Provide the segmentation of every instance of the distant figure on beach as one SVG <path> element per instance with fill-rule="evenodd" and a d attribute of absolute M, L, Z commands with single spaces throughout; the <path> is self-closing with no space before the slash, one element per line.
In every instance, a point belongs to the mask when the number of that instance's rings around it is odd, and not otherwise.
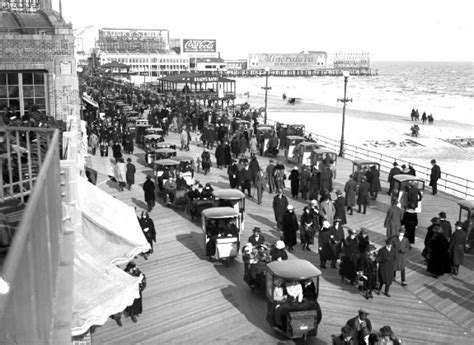
<path fill-rule="evenodd" d="M 434 123 L 434 119 L 432 115 L 433 114 L 430 114 L 427 119 L 428 119 L 428 122 L 430 125 Z"/>
<path fill-rule="evenodd" d="M 283 93 L 282 98 L 283 101 L 286 101 L 287 98 L 286 93 Z"/>
<path fill-rule="evenodd" d="M 422 118 L 420 119 L 422 119 L 422 123 L 425 124 L 427 120 L 427 116 L 425 112 L 422 114 Z"/>

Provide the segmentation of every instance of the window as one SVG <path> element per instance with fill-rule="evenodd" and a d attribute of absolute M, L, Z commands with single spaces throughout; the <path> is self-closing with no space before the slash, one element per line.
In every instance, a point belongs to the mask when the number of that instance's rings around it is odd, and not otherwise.
<path fill-rule="evenodd" d="M 34 105 L 39 111 L 46 113 L 47 112 L 46 89 L 46 73 L 43 71 L 21 71 L 23 72 L 14 71 L 4 72 L 0 71 L 0 115 L 10 110 L 14 116 L 22 116 L 29 112 Z"/>

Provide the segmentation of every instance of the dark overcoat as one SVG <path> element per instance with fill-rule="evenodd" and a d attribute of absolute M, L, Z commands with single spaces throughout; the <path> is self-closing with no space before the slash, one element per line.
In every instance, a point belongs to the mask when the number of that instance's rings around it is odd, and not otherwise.
<path fill-rule="evenodd" d="M 346 224 L 347 222 L 346 216 L 345 207 L 346 202 L 344 197 L 341 195 L 334 201 L 335 213 L 335 218 L 339 217 L 342 221 L 342 225 Z"/>
<path fill-rule="evenodd" d="M 400 241 L 399 237 L 397 236 L 393 236 L 392 239 L 392 245 L 393 245 L 392 249 L 394 252 L 396 258 L 394 267 L 395 271 L 401 271 L 406 268 L 405 267 L 405 256 L 409 249 L 410 245 L 410 244 L 407 238 L 405 237 Z"/>
<path fill-rule="evenodd" d="M 394 271 L 394 247 L 390 251 L 384 246 L 378 251 L 377 260 L 379 264 L 378 275 L 380 284 L 392 285 L 391 284 L 393 281 L 395 269 Z"/>
<path fill-rule="evenodd" d="M 346 206 L 348 207 L 352 207 L 356 205 L 356 201 L 357 183 L 352 178 L 346 182 L 344 189 L 345 193 L 346 193 L 345 198 Z"/>
<path fill-rule="evenodd" d="M 451 263 L 451 265 L 462 265 L 464 260 L 464 246 L 466 242 L 466 233 L 460 229 L 455 231 L 452 235 L 451 240 L 449 244 L 449 252 Z"/>
<path fill-rule="evenodd" d="M 299 182 L 300 184 L 299 176 L 299 172 L 297 169 L 293 169 L 290 174 L 288 178 L 291 182 L 291 192 L 292 196 L 294 196 L 298 194 L 299 190 Z"/>
<path fill-rule="evenodd" d="M 143 185 L 144 195 L 145 202 L 146 201 L 154 201 L 155 199 L 155 186 L 154 182 L 150 180 L 146 180 Z"/>
<path fill-rule="evenodd" d="M 376 169 L 370 169 L 368 173 L 368 181 L 370 185 L 370 191 L 371 193 L 380 192 L 381 190 L 380 176 L 380 172 Z"/>
<path fill-rule="evenodd" d="M 131 163 L 127 163 L 126 168 L 126 182 L 131 185 L 135 183 L 135 175 L 136 169 L 135 165 Z"/>
<path fill-rule="evenodd" d="M 224 150 L 224 146 L 221 144 L 216 147 L 215 155 L 216 161 L 216 165 L 219 167 L 225 165 Z"/>
<path fill-rule="evenodd" d="M 389 238 L 395 235 L 398 235 L 400 228 L 401 230 L 403 216 L 402 215 L 402 210 L 396 205 L 392 205 L 388 210 L 385 218 L 384 225 L 385 229 L 386 227 L 386 234 L 387 238 Z"/>
<path fill-rule="evenodd" d="M 293 246 L 297 244 L 297 238 L 296 233 L 299 227 L 297 218 L 294 212 L 291 212 L 287 211 L 283 214 L 282 225 L 284 237 L 284 241 L 287 246 Z"/>
<path fill-rule="evenodd" d="M 428 272 L 438 276 L 451 271 L 449 256 L 448 252 L 449 248 L 449 244 L 447 240 L 444 235 L 436 232 L 430 240 L 428 246 L 429 258 L 427 268 Z"/>
<path fill-rule="evenodd" d="M 279 224 L 280 223 L 282 222 L 283 214 L 286 212 L 288 204 L 288 200 L 286 196 L 282 195 L 281 197 L 277 194 L 273 199 L 273 208 L 275 216 L 275 218 Z"/>
<path fill-rule="evenodd" d="M 358 189 L 357 198 L 357 204 L 360 205 L 367 205 L 370 203 L 369 192 L 369 187 L 370 187 L 368 183 L 364 181 L 361 181 L 361 182 Z"/>

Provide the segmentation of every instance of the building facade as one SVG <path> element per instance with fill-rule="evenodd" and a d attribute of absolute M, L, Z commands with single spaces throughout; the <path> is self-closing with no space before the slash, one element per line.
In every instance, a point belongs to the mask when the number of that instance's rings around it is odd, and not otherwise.
<path fill-rule="evenodd" d="M 50 1 L 35 1 L 18 1 L 18 5 L 10 9 L 0 11 L 0 113 L 5 116 L 14 117 L 23 117 L 35 109 L 55 118 L 65 120 L 67 116 L 79 114 L 78 81 L 76 73 L 76 64 L 74 56 L 74 38 L 71 25 L 66 23 L 57 12 L 39 9 L 50 7 Z M 15 1 L 1 1 L 11 6 Z M 26 6 L 28 2 L 32 7 Z"/>
<path fill-rule="evenodd" d="M 248 69 L 251 74 L 260 74 L 265 73 L 265 70 L 271 71 L 271 75 L 279 75 L 283 76 L 292 75 L 317 75 L 319 71 L 325 70 L 327 65 L 327 53 L 320 51 L 312 51 L 310 52 L 303 52 L 295 54 L 250 54 L 248 61 Z"/>

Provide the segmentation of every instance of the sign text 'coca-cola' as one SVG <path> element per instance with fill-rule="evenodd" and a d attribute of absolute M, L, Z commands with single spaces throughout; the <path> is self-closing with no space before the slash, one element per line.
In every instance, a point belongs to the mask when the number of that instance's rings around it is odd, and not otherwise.
<path fill-rule="evenodd" d="M 208 39 L 183 39 L 183 52 L 216 52 L 216 40 Z"/>

